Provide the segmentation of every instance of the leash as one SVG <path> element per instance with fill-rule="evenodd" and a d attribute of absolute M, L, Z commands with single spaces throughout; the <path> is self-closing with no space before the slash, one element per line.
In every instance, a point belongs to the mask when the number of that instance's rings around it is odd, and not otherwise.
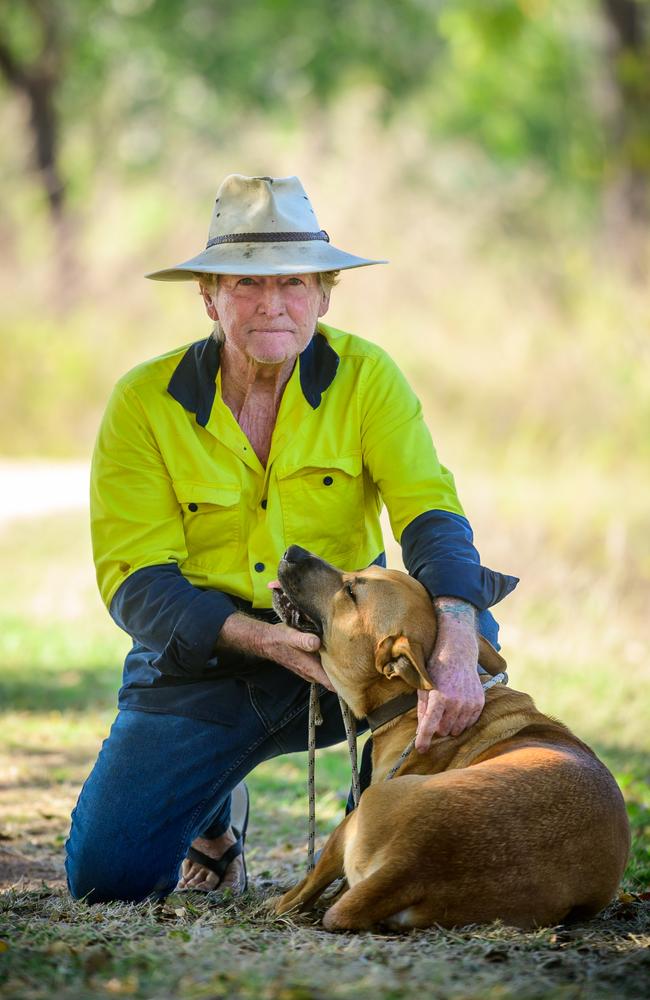
<path fill-rule="evenodd" d="M 313 870 L 315 863 L 315 764 L 316 738 L 316 727 L 323 723 L 316 683 L 311 683 L 310 688 L 308 734 L 308 786 L 309 808 L 308 857 L 308 873 Z"/>
<path fill-rule="evenodd" d="M 310 685 L 308 733 L 308 787 L 309 809 L 308 853 L 307 870 L 309 874 L 315 866 L 315 773 L 316 727 L 323 723 L 316 682 Z M 350 759 L 353 802 L 356 809 L 361 795 L 358 769 L 357 740 L 356 721 L 345 701 L 339 696 L 339 702 L 345 729 Z M 375 725 L 368 716 L 371 732 L 417 705 L 417 693 L 399 695 L 385 706 L 380 719 L 378 710 L 375 716 Z M 489 675 L 489 680 L 482 684 L 483 690 L 486 691 L 498 684 L 508 685 L 508 676 L 505 671 L 493 676 L 478 665 L 479 674 Z M 416 737 L 414 736 L 402 752 L 396 763 L 389 772 L 385 780 L 391 780 L 414 749 Z"/>
<path fill-rule="evenodd" d="M 312 683 L 310 688 L 308 732 L 308 789 L 309 811 L 308 850 L 307 872 L 311 872 L 315 864 L 315 828 L 316 824 L 315 807 L 315 767 L 316 745 L 316 727 L 323 723 L 317 687 L 317 683 Z M 339 695 L 339 702 L 347 740 L 352 776 L 352 790 L 354 809 L 358 806 L 361 793 L 358 769 L 357 740 L 357 731 L 356 722 L 346 702 Z"/>

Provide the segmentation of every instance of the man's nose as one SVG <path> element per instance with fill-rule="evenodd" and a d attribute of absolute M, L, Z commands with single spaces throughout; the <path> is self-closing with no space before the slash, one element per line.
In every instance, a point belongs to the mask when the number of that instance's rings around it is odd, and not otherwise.
<path fill-rule="evenodd" d="M 263 289 L 259 304 L 259 309 L 268 316 L 279 315 L 283 314 L 285 310 L 284 295 L 282 289 L 269 285 Z"/>

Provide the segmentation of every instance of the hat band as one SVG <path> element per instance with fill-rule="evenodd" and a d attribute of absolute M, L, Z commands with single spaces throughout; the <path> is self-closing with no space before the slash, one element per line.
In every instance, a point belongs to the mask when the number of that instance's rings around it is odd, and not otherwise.
<path fill-rule="evenodd" d="M 299 242 L 316 240 L 330 242 L 329 237 L 326 231 L 322 230 L 318 232 L 283 232 L 271 233 L 267 232 L 249 233 L 238 233 L 214 237 L 207 242 L 206 249 L 216 245 L 230 243 L 269 242 Z"/>

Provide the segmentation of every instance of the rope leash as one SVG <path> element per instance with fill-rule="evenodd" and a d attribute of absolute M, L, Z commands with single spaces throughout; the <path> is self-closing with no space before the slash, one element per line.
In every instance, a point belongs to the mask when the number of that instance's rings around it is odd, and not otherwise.
<path fill-rule="evenodd" d="M 315 767 L 316 745 L 316 727 L 323 723 L 316 683 L 312 683 L 310 687 L 308 734 L 308 789 L 309 811 L 308 852 L 307 872 L 311 872 L 315 864 L 315 828 L 316 824 L 315 807 Z M 347 739 L 352 776 L 352 792 L 355 809 L 358 805 L 361 793 L 358 769 L 357 742 L 357 731 L 356 722 L 348 706 L 339 695 L 339 702 Z"/>
<path fill-rule="evenodd" d="M 339 695 L 339 702 L 345 728 L 351 767 L 352 789 L 354 808 L 358 806 L 361 793 L 360 786 L 360 781 L 358 771 L 357 748 L 357 731 L 356 720 L 352 714 L 350 709 L 346 702 Z"/>
<path fill-rule="evenodd" d="M 315 762 L 316 740 L 316 727 L 323 723 L 316 683 L 311 683 L 310 688 L 308 733 L 308 786 L 309 808 L 308 857 L 308 864 L 307 869 L 308 873 L 313 870 L 315 863 Z"/>

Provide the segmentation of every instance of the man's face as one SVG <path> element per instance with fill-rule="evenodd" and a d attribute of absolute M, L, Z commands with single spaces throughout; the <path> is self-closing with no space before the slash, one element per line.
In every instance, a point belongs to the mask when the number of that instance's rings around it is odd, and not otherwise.
<path fill-rule="evenodd" d="M 326 313 L 329 303 L 329 294 L 323 293 L 317 274 L 273 276 L 221 276 L 215 294 L 202 289 L 207 311 L 211 318 L 219 321 L 224 332 L 227 349 L 240 353 L 248 360 L 262 364 L 277 365 L 296 358 L 306 347 L 315 331 L 318 318 Z"/>

